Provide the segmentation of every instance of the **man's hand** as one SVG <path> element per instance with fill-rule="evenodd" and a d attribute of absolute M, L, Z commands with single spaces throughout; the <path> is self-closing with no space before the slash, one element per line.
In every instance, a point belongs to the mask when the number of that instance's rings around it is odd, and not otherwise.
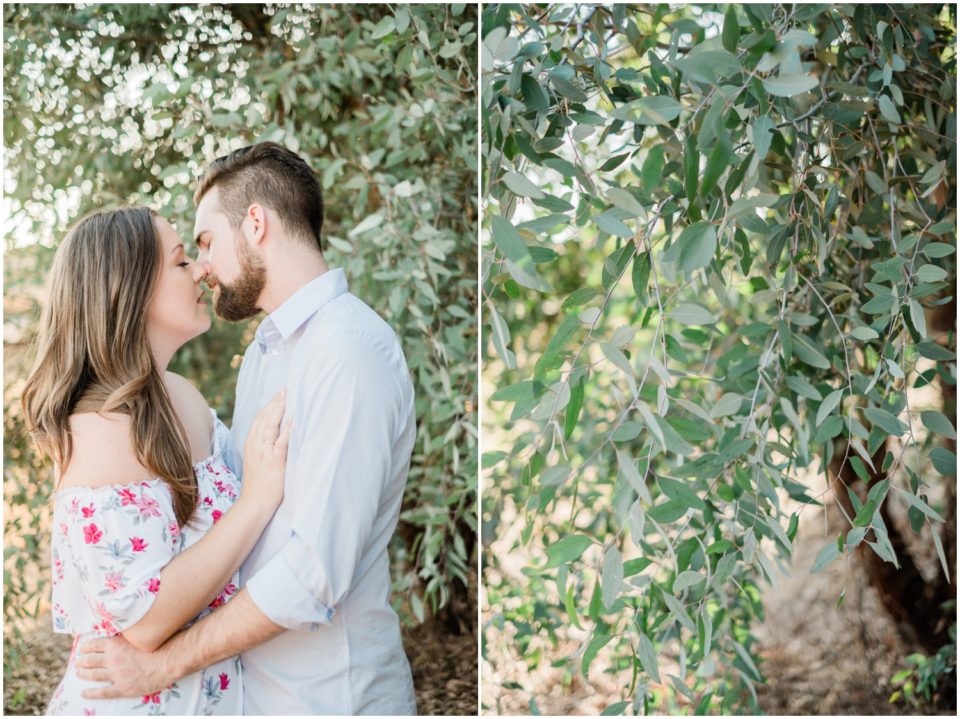
<path fill-rule="evenodd" d="M 81 695 L 86 699 L 103 699 L 123 697 L 138 698 L 152 694 L 165 688 L 180 678 L 164 660 L 164 652 L 149 653 L 139 650 L 121 636 L 110 638 L 99 638 L 88 641 L 79 648 L 76 664 L 76 674 L 81 679 L 102 682 L 110 682 L 108 686 L 86 690 Z"/>

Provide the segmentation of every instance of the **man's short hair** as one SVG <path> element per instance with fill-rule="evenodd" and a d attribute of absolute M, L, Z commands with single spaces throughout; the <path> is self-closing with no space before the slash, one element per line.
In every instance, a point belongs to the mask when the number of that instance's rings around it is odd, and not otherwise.
<path fill-rule="evenodd" d="M 260 203 L 269 207 L 276 212 L 287 232 L 309 242 L 322 252 L 321 231 L 323 220 L 323 200 L 320 186 L 313 171 L 299 155 L 274 142 L 262 142 L 241 148 L 216 159 L 208 166 L 199 180 L 194 196 L 195 206 L 199 204 L 203 196 L 215 186 L 219 189 L 221 204 L 232 226 L 238 229 L 250 204 Z"/>

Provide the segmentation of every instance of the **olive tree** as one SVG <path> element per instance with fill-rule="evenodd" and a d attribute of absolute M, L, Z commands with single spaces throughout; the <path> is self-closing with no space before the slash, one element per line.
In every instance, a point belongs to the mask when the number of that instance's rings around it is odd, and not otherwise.
<path fill-rule="evenodd" d="M 533 558 L 520 581 L 505 579 L 504 556 L 483 555 L 489 627 L 511 627 L 512 661 L 550 661 L 586 676 L 599 654 L 624 681 L 604 713 L 664 711 L 735 712 L 757 710 L 755 686 L 764 680 L 750 626 L 762 613 L 761 594 L 800 541 L 823 545 L 810 571 L 821 572 L 837 562 L 865 562 L 885 604 L 914 642 L 930 654 L 950 643 L 955 555 L 956 15 L 952 5 L 529 5 L 485 5 L 482 20 L 483 237 L 481 271 L 486 379 L 483 524 L 484 540 L 509 533 Z M 798 536 L 800 513 L 831 504 L 843 524 L 832 536 Z M 926 578 L 907 546 L 905 531 L 940 564 L 938 577 Z M 575 636 L 581 643 L 572 656 L 550 655 L 550 645 Z"/>

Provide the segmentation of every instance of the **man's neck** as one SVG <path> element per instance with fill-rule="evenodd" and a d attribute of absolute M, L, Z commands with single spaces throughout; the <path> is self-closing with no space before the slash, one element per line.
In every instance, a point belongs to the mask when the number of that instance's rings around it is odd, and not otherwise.
<path fill-rule="evenodd" d="M 273 313 L 306 284 L 326 273 L 329 269 L 324 259 L 313 252 L 291 252 L 279 258 L 267 268 L 267 282 L 259 300 L 259 307 L 267 314 Z"/>

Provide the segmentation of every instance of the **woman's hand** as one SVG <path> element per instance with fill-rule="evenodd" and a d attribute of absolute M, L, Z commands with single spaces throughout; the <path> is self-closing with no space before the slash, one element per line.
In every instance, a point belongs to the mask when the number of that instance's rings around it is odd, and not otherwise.
<path fill-rule="evenodd" d="M 291 434 L 292 422 L 288 422 L 281 431 L 280 424 L 284 413 L 286 389 L 283 389 L 259 411 L 255 418 L 245 441 L 241 498 L 248 497 L 260 507 L 274 511 L 283 499 L 285 471 L 288 447 Z"/>

